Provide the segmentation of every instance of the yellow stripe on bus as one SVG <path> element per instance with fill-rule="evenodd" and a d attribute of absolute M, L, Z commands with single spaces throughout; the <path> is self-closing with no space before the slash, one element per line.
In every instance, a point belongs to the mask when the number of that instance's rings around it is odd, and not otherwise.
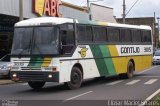
<path fill-rule="evenodd" d="M 98 26 L 99 25 L 107 26 L 109 24 L 106 22 L 98 22 Z"/>
<path fill-rule="evenodd" d="M 133 59 L 133 60 L 135 63 L 135 70 L 138 71 L 142 71 L 146 69 L 151 67 L 152 63 L 151 64 L 152 59 L 152 55 L 148 55 L 136 56 L 130 56 L 122 57 L 118 57 L 119 55 L 117 50 L 116 45 L 110 45 L 108 46 L 110 53 L 111 57 L 113 57 L 112 59 L 115 69 L 117 73 L 117 74 L 126 73 L 127 71 L 127 67 L 129 60 Z"/>
<path fill-rule="evenodd" d="M 112 58 L 113 64 L 115 68 L 117 74 L 119 74 L 119 70 L 120 70 L 122 66 L 121 63 L 120 65 L 121 61 L 120 57 L 118 57 L 116 58 L 116 56 L 119 56 L 116 46 L 117 45 L 110 45 L 108 46 L 110 53 L 111 57 L 115 57 L 115 58 Z M 124 67 L 123 66 L 123 68 L 124 68 Z M 121 72 L 122 72 L 122 71 L 121 70 Z"/>
<path fill-rule="evenodd" d="M 44 58 L 44 60 L 42 66 L 43 67 L 48 67 L 51 62 L 52 58 Z"/>

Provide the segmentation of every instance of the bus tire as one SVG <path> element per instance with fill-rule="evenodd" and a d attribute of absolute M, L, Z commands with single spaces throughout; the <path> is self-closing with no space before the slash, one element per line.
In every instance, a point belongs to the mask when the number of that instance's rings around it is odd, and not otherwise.
<path fill-rule="evenodd" d="M 45 84 L 45 82 L 39 82 L 33 81 L 29 81 L 28 84 L 31 88 L 36 89 L 34 90 L 41 89 Z"/>
<path fill-rule="evenodd" d="M 82 74 L 81 70 L 77 67 L 73 67 L 71 73 L 70 78 L 70 82 L 67 82 L 66 84 L 67 86 L 70 90 L 77 89 L 81 86 L 82 80 Z"/>
<path fill-rule="evenodd" d="M 127 68 L 126 78 L 129 79 L 133 77 L 135 68 L 133 63 L 130 61 L 129 62 Z"/>

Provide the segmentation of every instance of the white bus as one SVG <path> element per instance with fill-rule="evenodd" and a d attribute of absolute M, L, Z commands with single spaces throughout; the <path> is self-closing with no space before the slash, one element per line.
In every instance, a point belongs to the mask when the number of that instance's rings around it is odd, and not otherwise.
<path fill-rule="evenodd" d="M 48 17 L 38 18 L 25 20 L 17 23 L 15 25 L 14 37 L 11 55 L 12 56 L 11 60 L 14 64 L 11 70 L 11 77 L 13 81 L 27 81 L 30 87 L 34 89 L 38 89 L 42 88 L 45 84 L 45 82 L 53 82 L 64 83 L 71 89 L 76 89 L 80 87 L 83 80 L 85 79 L 97 77 L 117 75 L 129 78 L 133 77 L 134 71 L 141 71 L 150 67 L 152 63 L 152 54 L 153 50 L 152 43 L 151 28 L 148 26 L 140 26 L 120 24 L 109 23 L 105 22 L 91 21 L 85 21 L 81 20 L 64 18 Z"/>

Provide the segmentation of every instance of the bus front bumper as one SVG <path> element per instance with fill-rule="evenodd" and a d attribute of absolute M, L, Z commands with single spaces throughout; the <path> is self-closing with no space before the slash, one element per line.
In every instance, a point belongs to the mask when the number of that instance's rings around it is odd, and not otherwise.
<path fill-rule="evenodd" d="M 15 81 L 28 81 L 26 82 L 31 81 L 37 81 L 52 82 L 59 82 L 59 72 L 43 72 L 29 71 L 31 72 L 27 71 L 11 71 L 10 74 L 12 80 Z"/>

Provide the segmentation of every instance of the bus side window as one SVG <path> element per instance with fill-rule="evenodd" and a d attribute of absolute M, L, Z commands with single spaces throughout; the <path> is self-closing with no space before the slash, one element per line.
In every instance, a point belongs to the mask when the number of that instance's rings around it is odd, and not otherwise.
<path fill-rule="evenodd" d="M 142 31 L 142 41 L 146 43 L 151 43 L 151 32 L 149 31 Z"/>
<path fill-rule="evenodd" d="M 121 29 L 121 33 L 120 34 L 122 43 L 131 42 L 132 40 L 132 34 L 130 29 Z"/>
<path fill-rule="evenodd" d="M 120 32 L 118 28 L 112 28 L 108 27 L 107 30 L 107 39 L 109 43 L 116 43 L 120 41 Z"/>
<path fill-rule="evenodd" d="M 95 26 L 93 27 L 94 41 L 97 42 L 106 42 L 107 38 L 107 37 L 106 34 L 107 36 L 106 28 L 104 27 L 99 27 Z"/>
<path fill-rule="evenodd" d="M 92 30 L 91 26 L 83 25 L 78 25 L 77 29 L 78 31 L 78 42 L 81 43 L 91 43 L 93 38 L 92 31 Z"/>
<path fill-rule="evenodd" d="M 141 41 L 141 31 L 137 29 L 133 29 L 132 32 L 132 42 L 135 43 L 141 43 L 142 39 Z"/>
<path fill-rule="evenodd" d="M 61 42 L 61 54 L 71 54 L 73 50 L 75 44 L 75 40 L 73 39 L 75 39 L 74 37 L 74 33 L 75 32 L 71 31 L 67 30 L 69 31 L 63 30 L 61 32 L 60 30 Z"/>

